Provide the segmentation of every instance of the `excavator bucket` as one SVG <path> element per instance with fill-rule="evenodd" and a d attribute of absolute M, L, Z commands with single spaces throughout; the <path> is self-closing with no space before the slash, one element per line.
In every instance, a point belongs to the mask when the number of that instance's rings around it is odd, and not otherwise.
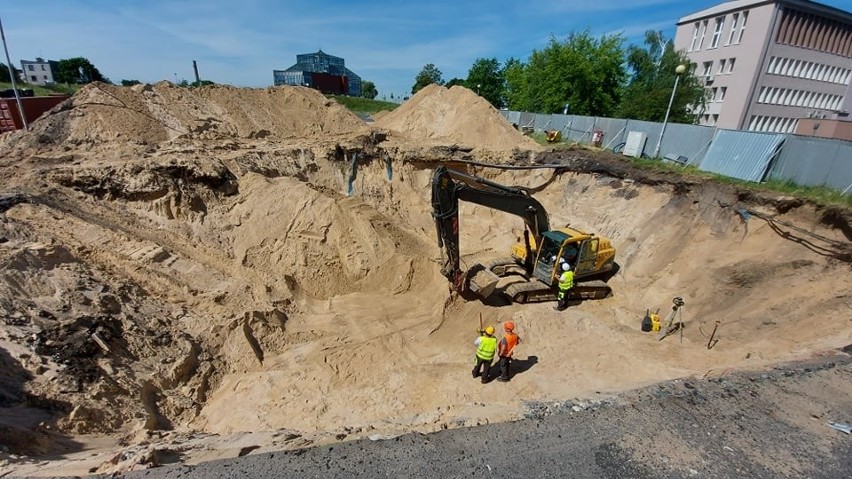
<path fill-rule="evenodd" d="M 492 294 L 501 278 L 481 264 L 476 264 L 467 271 L 467 289 L 482 298 L 486 298 Z"/>

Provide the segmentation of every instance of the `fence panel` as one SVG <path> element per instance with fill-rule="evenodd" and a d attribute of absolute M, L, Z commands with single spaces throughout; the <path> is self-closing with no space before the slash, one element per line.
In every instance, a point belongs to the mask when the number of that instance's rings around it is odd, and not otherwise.
<path fill-rule="evenodd" d="M 799 185 L 810 186 L 821 186 L 825 185 L 843 191 L 852 185 L 852 142 L 817 138 L 794 135 L 788 135 L 783 148 L 775 162 L 771 165 L 769 177 L 773 179 L 784 180 L 790 180 Z"/>
<path fill-rule="evenodd" d="M 532 127 L 535 119 L 535 114 L 533 113 L 521 112 L 519 120 L 520 120 L 519 125 L 521 127 Z"/>
<path fill-rule="evenodd" d="M 758 182 L 764 179 L 770 162 L 775 156 L 786 135 L 727 130 L 718 130 L 717 134 L 712 143 L 700 166 L 702 170 L 716 173 L 731 177 L 749 181 Z"/>
<path fill-rule="evenodd" d="M 551 125 L 552 121 L 552 115 L 546 114 L 536 114 L 534 124 L 534 131 L 541 132 L 545 130 L 552 129 L 550 125 Z"/>
<path fill-rule="evenodd" d="M 603 141 L 603 146 L 610 148 L 626 140 L 626 132 L 627 120 L 623 119 L 607 118 L 598 117 L 596 119 L 595 128 L 602 130 L 604 134 Z"/>
<path fill-rule="evenodd" d="M 571 125 L 564 134 L 567 140 L 581 142 L 591 142 L 591 136 L 595 123 L 595 117 L 573 115 Z"/>
<path fill-rule="evenodd" d="M 688 165 L 699 165 L 704 157 L 712 141 L 716 131 L 714 127 L 672 123 L 668 123 L 664 134 L 659 155 L 661 157 L 671 154 L 686 157 Z M 653 146 L 656 147 L 656 137 Z M 651 155 L 654 150 L 650 150 Z"/>
<path fill-rule="evenodd" d="M 522 112 L 510 111 L 503 111 L 504 115 L 509 122 L 515 124 L 520 125 L 521 113 Z"/>
<path fill-rule="evenodd" d="M 551 115 L 552 121 L 550 127 L 547 129 L 554 130 L 562 130 L 563 138 L 567 137 L 567 133 L 568 129 L 572 123 L 573 116 L 569 115 L 555 114 Z"/>
<path fill-rule="evenodd" d="M 642 152 L 644 156 L 653 156 L 662 126 L 662 124 L 653 122 L 637 120 L 628 120 L 626 128 L 625 139 L 628 133 L 633 131 L 645 133 L 647 137 L 643 152 Z"/>

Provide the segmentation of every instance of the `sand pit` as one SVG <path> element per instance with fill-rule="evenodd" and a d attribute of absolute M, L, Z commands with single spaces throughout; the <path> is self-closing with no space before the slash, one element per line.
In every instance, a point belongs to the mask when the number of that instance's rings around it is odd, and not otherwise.
<path fill-rule="evenodd" d="M 619 272 L 610 282 L 616 294 L 602 301 L 587 301 L 559 314 L 548 303 L 524 305 L 451 299 L 443 276 L 429 199 L 432 162 L 413 157 L 420 143 L 387 148 L 366 124 L 304 89 L 239 90 L 222 87 L 186 91 L 164 84 L 110 91 L 138 111 L 156 111 L 175 128 L 187 128 L 200 118 L 228 118 L 216 127 L 173 137 L 174 128 L 144 127 L 146 115 L 111 120 L 104 106 L 65 109 L 4 140 L 18 155 L 0 165 L 6 188 L 0 214 L 0 359 L 3 363 L 0 437 L 10 450 L 0 453 L 0 470 L 31 475 L 121 471 L 173 460 L 192 462 L 239 455 L 247 447 L 290 449 L 349 439 L 431 431 L 521 418 L 530 401 L 596 398 L 674 378 L 719 375 L 813 356 L 852 343 L 848 213 L 777 198 L 748 196 L 728 186 L 668 178 L 626 169 L 623 160 L 606 156 L 542 157 L 542 162 L 563 161 L 569 172 L 470 170 L 502 184 L 533 187 L 555 226 L 570 224 L 610 237 L 618 249 Z M 514 320 L 524 341 L 518 349 L 519 372 L 510 383 L 482 385 L 469 377 L 480 313 L 489 325 Z M 522 220 L 465 202 L 461 215 L 463 263 L 505 255 L 522 230 Z M 683 336 L 660 341 L 638 329 L 646 308 L 667 310 L 674 295 L 685 299 Z M 27 458 L 62 451 L 67 460 L 34 464 Z M 410 103 L 398 109 L 411 118 L 427 118 Z M 481 137 L 504 149 L 502 132 Z M 708 350 L 706 337 L 718 323 L 717 344 Z M 310 119 L 296 128 L 284 111 Z M 92 101 L 94 86 L 70 102 Z M 744 218 L 743 207 L 761 214 Z M 60 143 L 49 132 L 65 132 Z M 28 435 L 40 441 L 12 441 Z M 463 100 L 457 108 L 473 111 Z"/>

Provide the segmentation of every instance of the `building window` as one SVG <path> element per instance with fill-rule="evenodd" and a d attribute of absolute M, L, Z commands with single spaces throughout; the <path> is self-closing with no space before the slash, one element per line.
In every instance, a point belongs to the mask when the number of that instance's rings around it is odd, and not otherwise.
<path fill-rule="evenodd" d="M 31 65 L 28 65 L 29 72 L 30 71 L 34 71 L 34 66 L 30 64 Z"/>
<path fill-rule="evenodd" d="M 732 16 L 732 24 L 728 40 L 727 39 L 726 45 L 730 45 L 732 42 L 734 38 L 735 34 L 737 30 L 739 15 L 739 13 L 734 13 Z"/>
<path fill-rule="evenodd" d="M 710 62 L 704 62 L 703 65 L 703 75 L 704 77 L 708 77 L 711 75 L 713 62 L 709 61 Z"/>
<path fill-rule="evenodd" d="M 717 75 L 723 74 L 724 72 L 725 66 L 727 61 L 725 60 L 727 59 L 721 59 L 719 65 L 717 72 Z"/>
<path fill-rule="evenodd" d="M 744 31 L 745 30 L 748 16 L 748 11 L 744 11 L 742 15 L 742 20 L 740 28 L 738 32 L 737 37 L 736 43 L 739 44 L 741 43 Z"/>
<path fill-rule="evenodd" d="M 44 71 L 45 71 L 45 65 L 41 65 L 41 70 Z"/>
<path fill-rule="evenodd" d="M 723 102 L 726 96 L 727 88 L 728 87 L 721 87 L 719 91 L 719 97 L 718 101 L 721 102 Z"/>
<path fill-rule="evenodd" d="M 717 48 L 719 44 L 720 39 L 724 25 L 724 17 L 719 17 L 714 20 L 716 21 L 713 35 L 710 48 Z"/>
<path fill-rule="evenodd" d="M 737 59 L 733 58 L 730 58 L 728 62 L 728 68 L 727 72 L 730 73 L 732 73 L 734 69 L 735 61 Z"/>
<path fill-rule="evenodd" d="M 805 72 L 804 77 L 808 79 L 813 79 L 813 73 L 816 65 L 812 62 L 807 62 L 807 68 Z"/>
<path fill-rule="evenodd" d="M 32 83 L 37 82 L 37 77 L 35 75 L 31 75 L 33 76 L 30 76 L 31 80 Z"/>
<path fill-rule="evenodd" d="M 710 100 L 711 102 L 715 102 L 716 101 L 717 91 L 718 89 L 714 87 L 715 88 L 711 88 L 710 93 Z"/>
<path fill-rule="evenodd" d="M 702 30 L 700 36 L 699 43 L 697 49 L 697 50 L 701 50 L 703 43 L 704 38 L 707 30 L 708 25 L 708 21 L 706 19 L 702 24 Z"/>
<path fill-rule="evenodd" d="M 690 52 L 695 50 L 696 44 L 698 40 L 699 36 L 700 23 L 697 21 L 694 25 L 694 30 L 693 37 L 689 50 Z"/>

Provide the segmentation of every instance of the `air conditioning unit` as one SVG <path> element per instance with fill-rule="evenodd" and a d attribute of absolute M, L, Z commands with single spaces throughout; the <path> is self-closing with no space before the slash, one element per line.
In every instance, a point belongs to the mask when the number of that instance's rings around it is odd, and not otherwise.
<path fill-rule="evenodd" d="M 624 155 L 640 158 L 644 150 L 647 139 L 646 133 L 642 132 L 630 131 L 628 133 L 623 152 Z"/>
<path fill-rule="evenodd" d="M 713 75 L 708 75 L 705 80 L 707 84 L 714 82 L 715 79 Z"/>

